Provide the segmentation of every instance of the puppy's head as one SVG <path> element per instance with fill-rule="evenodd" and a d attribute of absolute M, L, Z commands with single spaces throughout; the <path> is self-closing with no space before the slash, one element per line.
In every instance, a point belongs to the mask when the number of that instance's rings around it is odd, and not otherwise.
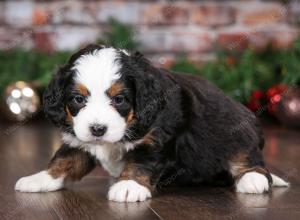
<path fill-rule="evenodd" d="M 151 74 L 148 74 L 146 69 L 152 68 L 145 60 L 138 55 L 131 56 L 127 52 L 109 47 L 108 48 L 95 45 L 91 45 L 86 48 L 74 54 L 66 65 L 58 70 L 44 94 L 44 107 L 46 116 L 55 124 L 64 129 L 65 132 L 82 142 L 87 143 L 93 143 L 104 142 L 113 143 L 125 140 L 131 140 L 139 138 L 141 134 L 135 131 L 146 131 L 151 125 L 151 123 L 154 119 L 158 109 L 158 104 L 155 100 L 159 97 L 160 89 L 158 83 Z"/>

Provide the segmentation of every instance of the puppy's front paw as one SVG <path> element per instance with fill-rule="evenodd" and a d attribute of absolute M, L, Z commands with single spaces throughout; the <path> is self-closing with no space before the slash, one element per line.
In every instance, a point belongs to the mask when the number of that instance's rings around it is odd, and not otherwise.
<path fill-rule="evenodd" d="M 42 192 L 55 191 L 62 188 L 63 186 L 63 182 L 64 178 L 62 177 L 55 179 L 50 175 L 49 175 L 47 171 L 42 171 L 38 173 L 33 175 L 21 178 L 18 180 L 15 186 L 15 190 L 23 192 Z"/>
<path fill-rule="evenodd" d="M 255 172 L 248 172 L 241 177 L 236 185 L 236 191 L 238 192 L 245 193 L 249 193 L 260 194 L 264 192 L 269 190 L 269 184 L 267 178 L 263 175 L 259 173 Z"/>
<path fill-rule="evenodd" d="M 151 198 L 151 193 L 149 189 L 139 184 L 135 181 L 131 180 L 123 180 L 121 181 L 116 183 L 112 186 L 110 188 L 108 194 L 108 199 L 113 201 L 120 202 L 132 202 L 143 201 L 147 199 L 147 198 Z"/>

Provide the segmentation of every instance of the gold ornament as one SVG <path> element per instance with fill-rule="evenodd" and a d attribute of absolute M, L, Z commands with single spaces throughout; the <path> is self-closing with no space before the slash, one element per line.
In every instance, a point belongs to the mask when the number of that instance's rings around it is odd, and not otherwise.
<path fill-rule="evenodd" d="M 6 87 L 5 94 L 5 101 L 7 105 L 7 107 L 13 118 L 19 121 L 25 120 L 26 119 L 30 117 L 38 111 L 40 106 L 40 99 L 37 93 L 32 87 L 31 85 L 27 83 L 22 81 L 18 81 L 18 82 L 11 84 L 10 85 Z"/>

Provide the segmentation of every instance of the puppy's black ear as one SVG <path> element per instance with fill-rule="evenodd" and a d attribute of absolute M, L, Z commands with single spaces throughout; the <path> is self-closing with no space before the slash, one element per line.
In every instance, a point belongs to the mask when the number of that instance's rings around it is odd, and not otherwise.
<path fill-rule="evenodd" d="M 134 77 L 135 97 L 135 108 L 137 120 L 144 128 L 149 128 L 153 122 L 154 122 L 160 111 L 163 107 L 165 101 L 163 98 L 164 94 L 162 84 L 161 74 L 158 73 L 159 70 L 152 65 L 141 53 L 137 52 L 132 57 L 138 67 L 135 71 Z"/>
<path fill-rule="evenodd" d="M 67 87 L 71 85 L 72 77 L 73 72 L 65 70 L 65 68 L 60 68 L 54 76 L 43 95 L 43 100 L 44 112 L 47 118 L 52 121 L 55 125 L 60 127 L 64 125 L 67 117 L 67 114 L 65 108 L 66 101 L 65 100 Z"/>

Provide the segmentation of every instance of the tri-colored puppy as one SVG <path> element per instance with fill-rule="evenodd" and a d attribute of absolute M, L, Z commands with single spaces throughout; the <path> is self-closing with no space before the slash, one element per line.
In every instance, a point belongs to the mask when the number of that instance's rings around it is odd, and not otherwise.
<path fill-rule="evenodd" d="M 66 180 L 79 180 L 86 175 L 99 163 L 112 176 L 117 178 L 116 183 L 110 187 L 107 199 L 120 202 L 131 202 L 142 201 L 151 197 L 156 188 L 173 184 L 188 185 L 204 182 L 212 184 L 233 184 L 238 193 L 262 193 L 270 190 L 270 186 L 288 186 L 287 182 L 272 174 L 265 167 L 262 154 L 264 142 L 259 124 L 255 116 L 242 105 L 234 101 L 204 79 L 186 74 L 179 74 L 155 67 L 139 53 L 131 55 L 125 51 L 109 47 L 91 45 L 73 55 L 67 64 L 58 70 L 44 95 L 45 114 L 53 123 L 62 128 L 63 144 L 52 159 L 47 169 L 31 176 L 21 178 L 16 184 L 15 189 L 24 192 L 44 192 L 57 190 L 63 187 Z"/>

